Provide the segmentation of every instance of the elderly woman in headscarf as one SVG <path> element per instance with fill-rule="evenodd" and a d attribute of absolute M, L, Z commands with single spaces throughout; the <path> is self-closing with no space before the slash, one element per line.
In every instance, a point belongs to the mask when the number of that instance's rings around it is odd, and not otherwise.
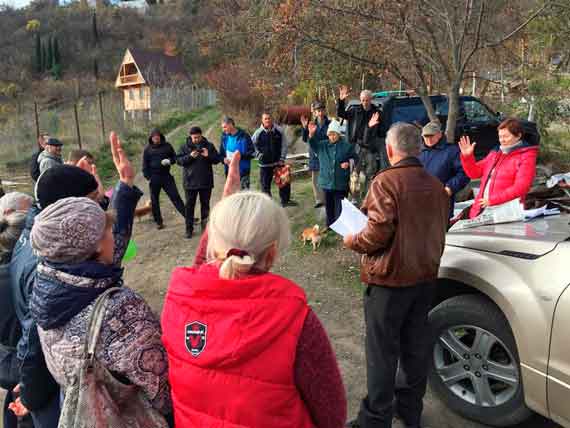
<path fill-rule="evenodd" d="M 80 366 L 89 325 L 95 302 L 99 296 L 111 287 L 121 287 L 106 300 L 105 313 L 95 351 L 95 358 L 118 380 L 124 383 L 137 386 L 154 408 L 167 418 L 171 418 L 171 407 L 167 359 L 162 343 L 159 321 L 143 298 L 132 289 L 122 286 L 123 269 L 114 264 L 115 243 L 112 230 L 114 215 L 105 212 L 92 199 L 71 197 L 59 200 L 42 211 L 36 218 L 31 234 L 31 243 L 40 260 L 30 306 L 31 313 L 38 326 L 39 335 L 48 368 L 63 390 L 70 386 Z"/>
<path fill-rule="evenodd" d="M 10 288 L 10 278 L 9 265 L 12 252 L 24 226 L 27 211 L 33 202 L 31 196 L 18 192 L 11 192 L 0 198 L 0 387 L 7 390 L 3 412 L 4 428 L 17 428 L 17 417 L 8 409 L 8 405 L 14 400 L 12 389 L 18 384 L 19 376 L 19 367 L 16 354 L 16 347 L 21 334 L 21 330 L 15 310 Z"/>
<path fill-rule="evenodd" d="M 29 210 L 21 237 L 14 248 L 10 264 L 10 275 L 12 294 L 16 311 L 22 330 L 22 337 L 18 344 L 18 357 L 20 361 L 20 380 L 18 385 L 21 407 L 14 410 L 31 413 L 35 426 L 45 428 L 57 428 L 60 410 L 60 388 L 47 368 L 38 335 L 36 324 L 30 313 L 30 301 L 35 282 L 38 257 L 33 251 L 30 242 L 31 230 L 36 217 L 40 212 L 59 200 L 69 197 L 86 197 L 99 201 L 101 192 L 95 175 L 96 171 L 90 164 L 88 168 L 67 165 L 62 165 L 51 168 L 43 174 L 35 185 L 36 204 Z M 134 184 L 134 171 L 121 146 L 119 138 L 115 133 L 111 133 L 110 140 L 111 154 L 120 179 L 114 190 L 112 205 L 117 214 L 117 221 L 114 226 L 115 250 L 114 260 L 116 264 L 120 264 L 132 232 L 134 210 L 142 193 Z"/>

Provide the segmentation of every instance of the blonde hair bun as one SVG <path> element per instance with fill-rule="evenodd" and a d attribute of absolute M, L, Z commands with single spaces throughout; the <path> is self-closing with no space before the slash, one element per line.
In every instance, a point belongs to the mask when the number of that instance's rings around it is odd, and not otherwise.
<path fill-rule="evenodd" d="M 220 268 L 220 278 L 234 279 L 249 273 L 253 270 L 260 272 L 268 271 L 272 266 L 267 266 L 266 255 L 267 251 L 274 246 L 278 253 L 282 253 L 288 246 L 290 241 L 289 221 L 285 210 L 268 196 L 259 192 L 248 191 L 235 194 L 221 200 L 214 208 L 209 218 L 208 229 L 208 261 L 218 260 L 222 262 Z"/>

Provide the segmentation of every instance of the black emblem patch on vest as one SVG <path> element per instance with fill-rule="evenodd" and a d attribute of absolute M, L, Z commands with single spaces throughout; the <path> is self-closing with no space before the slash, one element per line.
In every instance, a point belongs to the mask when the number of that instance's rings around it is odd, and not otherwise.
<path fill-rule="evenodd" d="M 207 331 L 207 326 L 203 323 L 198 321 L 194 321 L 186 325 L 185 330 L 185 344 L 188 351 L 194 357 L 199 356 L 203 351 L 206 345 Z"/>

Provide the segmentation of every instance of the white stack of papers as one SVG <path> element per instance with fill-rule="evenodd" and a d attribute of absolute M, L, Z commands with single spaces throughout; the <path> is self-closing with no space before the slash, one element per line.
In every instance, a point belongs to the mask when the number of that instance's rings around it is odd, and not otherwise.
<path fill-rule="evenodd" d="M 560 209 L 556 208 L 547 209 L 545 204 L 544 206 L 536 209 L 524 210 L 524 220 L 527 221 L 537 217 L 555 215 L 560 214 Z"/>
<path fill-rule="evenodd" d="M 345 198 L 341 201 L 342 209 L 341 214 L 337 220 L 332 224 L 330 226 L 331 229 L 343 237 L 350 234 L 356 234 L 363 230 L 366 225 L 368 220 L 366 216 L 356 207 Z"/>
<path fill-rule="evenodd" d="M 565 182 L 570 183 L 570 173 L 559 173 L 561 174 L 556 174 L 550 177 L 545 185 L 549 188 L 556 186 L 559 182 L 563 181 L 567 181 Z"/>
<path fill-rule="evenodd" d="M 504 223 L 519 221 L 524 220 L 524 212 L 523 207 L 518 198 L 516 199 L 501 205 L 488 207 L 478 216 L 472 219 L 466 220 L 459 220 L 451 227 L 449 231 L 456 231 L 479 226 L 484 225 Z"/>

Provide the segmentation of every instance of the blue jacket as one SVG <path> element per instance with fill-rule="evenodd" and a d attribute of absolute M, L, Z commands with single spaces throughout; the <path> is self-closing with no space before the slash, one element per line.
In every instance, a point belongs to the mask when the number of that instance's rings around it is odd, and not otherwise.
<path fill-rule="evenodd" d="M 329 139 L 318 140 L 314 137 L 309 139 L 310 146 L 316 153 L 319 159 L 321 169 L 320 170 L 318 180 L 319 187 L 325 190 L 331 190 L 344 191 L 348 190 L 350 174 L 350 168 L 342 169 L 340 164 L 348 161 L 353 158 L 356 163 L 357 157 L 355 150 L 355 145 L 348 143 L 343 136 L 334 144 L 330 143 Z"/>
<path fill-rule="evenodd" d="M 328 127 L 331 121 L 326 115 L 321 127 L 316 119 L 314 122 L 317 126 L 317 130 L 314 137 L 318 140 L 324 140 L 328 138 L 327 135 Z M 309 146 L 309 162 L 308 166 L 310 171 L 319 171 L 320 167 L 318 158 L 316 154 L 313 149 Z M 307 144 L 309 139 L 308 134 L 308 128 L 302 128 L 302 140 Z"/>
<path fill-rule="evenodd" d="M 429 147 L 423 144 L 419 159 L 428 173 L 436 177 L 446 186 L 450 188 L 453 194 L 450 203 L 450 216 L 453 210 L 455 199 L 455 194 L 466 186 L 470 180 L 465 173 L 461 164 L 460 157 L 460 152 L 457 144 L 448 144 L 444 135 L 441 139 L 434 147 Z"/>
<path fill-rule="evenodd" d="M 32 290 L 35 281 L 38 258 L 33 252 L 30 242 L 30 234 L 35 218 L 40 212 L 39 208 L 34 206 L 28 213 L 25 226 L 13 251 L 10 266 L 10 284 L 16 313 L 22 329 L 22 335 L 17 347 L 18 358 L 21 362 L 20 377 L 22 403 L 31 411 L 43 408 L 59 392 L 59 387 L 47 369 L 37 331 L 36 323 L 31 316 L 29 307 Z M 134 216 L 134 211 L 142 193 L 138 188 L 119 183 L 115 189 L 111 203 L 117 214 L 117 220 L 113 227 L 115 246 L 114 262 L 120 264 L 132 232 L 132 227 Z"/>
<path fill-rule="evenodd" d="M 221 134 L 220 155 L 223 160 L 227 157 L 227 152 L 232 152 L 239 151 L 241 155 L 240 166 L 240 175 L 242 176 L 249 173 L 251 169 L 251 160 L 255 154 L 255 149 L 252 141 L 250 135 L 238 127 L 238 131 L 235 135 L 235 139 L 230 139 L 228 134 L 224 133 Z M 224 164 L 226 175 L 228 171 L 228 166 Z"/>

